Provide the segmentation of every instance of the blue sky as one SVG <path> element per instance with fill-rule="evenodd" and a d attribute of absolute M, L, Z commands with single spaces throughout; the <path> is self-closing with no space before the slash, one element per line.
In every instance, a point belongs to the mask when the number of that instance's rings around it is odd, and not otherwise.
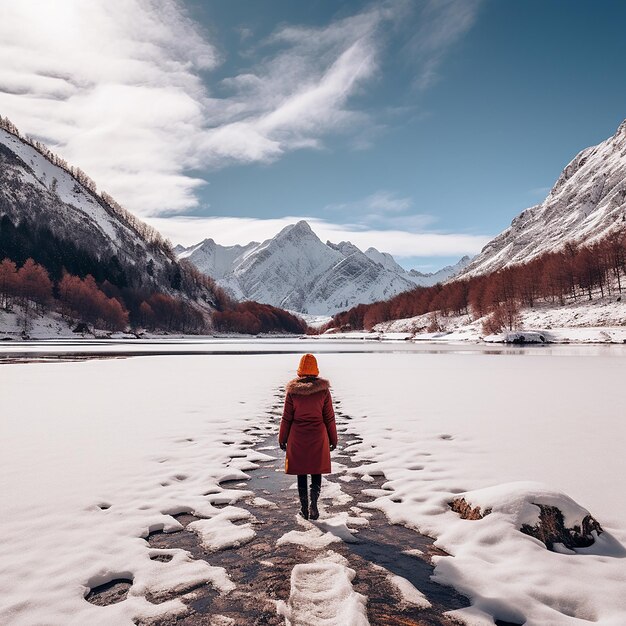
<path fill-rule="evenodd" d="M 41 6 L 26 0 L 9 6 L 2 39 L 6 41 L 12 26 L 26 19 L 33 25 L 32 41 L 15 38 L 0 48 L 0 111 L 29 133 L 42 138 L 94 177 L 100 186 L 156 225 L 174 240 L 190 244 L 207 236 L 226 244 L 266 238 L 294 219 L 307 217 L 322 238 L 350 239 L 362 247 L 372 245 L 395 254 L 404 266 L 432 270 L 478 249 L 526 207 L 541 201 L 566 163 L 580 150 L 610 136 L 626 116 L 625 41 L 626 4 L 617 1 L 535 0 L 516 1 L 466 0 L 366 2 L 220 1 L 97 2 L 63 1 L 63 10 L 42 15 Z M 50 20 L 60 24 L 52 33 Z"/>

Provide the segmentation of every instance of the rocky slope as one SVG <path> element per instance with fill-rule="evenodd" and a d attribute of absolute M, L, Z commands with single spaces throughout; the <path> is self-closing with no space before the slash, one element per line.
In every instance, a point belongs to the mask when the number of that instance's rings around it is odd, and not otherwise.
<path fill-rule="evenodd" d="M 126 211 L 110 197 L 96 191 L 95 183 L 77 168 L 72 168 L 42 145 L 23 138 L 7 119 L 0 124 L 0 228 L 4 228 L 0 257 L 11 256 L 9 248 L 15 253 L 16 235 L 29 248 L 21 250 L 26 256 L 41 251 L 41 263 L 50 270 L 53 265 L 56 271 L 62 266 L 79 271 L 68 266 L 79 256 L 89 263 L 89 268 L 106 268 L 106 277 L 118 288 L 131 288 L 137 296 L 158 292 L 184 298 L 208 309 L 213 305 L 215 295 L 208 286 L 198 284 L 176 257 L 168 242 L 157 232 Z"/>
<path fill-rule="evenodd" d="M 364 252 L 349 242 L 323 243 L 304 220 L 286 227 L 274 237 L 261 243 L 252 242 L 245 246 L 222 246 L 209 239 L 187 249 L 176 248 L 179 258 L 189 260 L 202 272 L 212 277 L 233 296 L 241 300 L 250 299 L 298 312 L 316 315 L 330 315 L 360 303 L 367 303 L 388 298 L 419 285 L 429 285 L 444 280 L 464 266 L 469 260 L 466 256 L 459 263 L 434 274 L 422 274 L 414 271 L 408 272 L 396 263 L 392 256 L 372 248 Z"/>
<path fill-rule="evenodd" d="M 491 241 L 459 276 L 466 277 L 491 272 L 512 264 L 523 263 L 538 255 L 559 249 L 567 242 L 589 243 L 605 235 L 614 228 L 626 222 L 626 121 L 624 121 L 614 135 L 596 146 L 589 147 L 579 153 L 565 168 L 545 200 L 540 204 L 527 209 L 512 221 L 511 226 Z"/>

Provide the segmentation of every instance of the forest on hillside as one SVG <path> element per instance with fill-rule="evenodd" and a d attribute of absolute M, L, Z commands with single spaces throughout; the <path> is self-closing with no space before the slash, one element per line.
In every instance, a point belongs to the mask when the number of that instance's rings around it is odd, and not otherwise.
<path fill-rule="evenodd" d="M 437 330 L 436 314 L 444 316 L 470 314 L 476 319 L 484 318 L 483 331 L 490 333 L 516 329 L 522 307 L 532 308 L 539 302 L 548 302 L 556 305 L 615 294 L 620 297 L 625 286 L 626 268 L 626 227 L 622 225 L 597 242 L 588 245 L 569 243 L 557 251 L 543 254 L 526 263 L 516 265 L 488 274 L 427 287 L 419 287 L 384 301 L 360 305 L 334 316 L 324 329 L 353 330 L 370 330 L 378 323 L 433 313 L 433 331 Z"/>
<path fill-rule="evenodd" d="M 80 212 L 59 212 L 64 205 L 55 195 L 55 178 L 45 194 L 22 181 L 21 177 L 8 175 L 3 179 L 0 191 L 0 309 L 9 311 L 19 307 L 22 328 L 26 335 L 34 317 L 51 310 L 59 313 L 69 322 L 84 322 L 95 328 L 110 330 L 142 329 L 152 331 L 203 333 L 215 331 L 259 334 L 267 332 L 303 333 L 309 329 L 302 320 L 280 309 L 252 302 L 238 303 L 216 286 L 213 279 L 201 273 L 190 262 L 177 260 L 170 243 L 158 232 L 125 209 L 105 192 L 97 192 L 96 183 L 81 169 L 70 165 L 39 141 L 23 135 L 8 118 L 0 116 L 0 127 L 30 146 L 49 162 L 71 175 L 103 209 L 131 231 L 122 244 L 115 246 L 107 238 L 93 239 L 93 231 L 83 229 Z M 27 167 L 8 149 L 0 143 L 0 157 L 12 168 Z"/>
<path fill-rule="evenodd" d="M 196 334 L 211 331 L 252 334 L 282 332 L 300 334 L 307 332 L 308 328 L 305 322 L 287 312 L 268 305 L 251 302 L 237 303 L 218 290 L 218 308 L 211 315 L 186 301 L 163 293 L 153 292 L 144 299 L 140 299 L 137 293 L 126 290 L 126 297 L 131 294 L 135 303 L 140 302 L 131 314 L 120 289 L 106 279 L 99 284 L 91 273 L 82 278 L 64 271 L 56 282 L 44 266 L 27 257 L 20 267 L 12 259 L 4 258 L 0 263 L 0 310 L 11 312 L 18 307 L 21 330 L 27 335 L 36 316 L 52 311 L 59 313 L 69 323 L 82 323 L 101 330 L 118 331 L 137 329 L 156 331 L 171 331 Z"/>

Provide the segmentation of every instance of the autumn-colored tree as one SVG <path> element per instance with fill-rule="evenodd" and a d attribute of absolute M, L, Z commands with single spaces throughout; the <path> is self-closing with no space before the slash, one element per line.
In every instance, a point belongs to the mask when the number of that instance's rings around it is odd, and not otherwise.
<path fill-rule="evenodd" d="M 142 327 L 149 329 L 154 329 L 155 314 L 151 306 L 147 302 L 143 301 L 140 305 L 139 310 L 139 320 Z"/>
<path fill-rule="evenodd" d="M 589 299 L 622 290 L 622 278 L 626 273 L 626 229 L 622 228 L 612 232 L 602 240 L 586 245 L 568 243 L 560 251 L 543 254 L 524 264 L 519 264 L 487 274 L 431 287 L 421 287 L 399 294 L 388 301 L 356 306 L 344 312 L 338 313 L 325 328 L 356 329 L 369 328 L 379 322 L 416 316 L 435 311 L 442 315 L 457 314 L 469 311 L 477 319 L 490 316 L 486 323 L 490 328 L 515 328 L 518 322 L 520 306 L 534 307 L 536 302 L 542 300 L 562 304 L 569 300 L 575 301 L 584 293 Z"/>
<path fill-rule="evenodd" d="M 33 302 L 43 311 L 52 298 L 52 283 L 49 277 L 48 273 L 44 267 L 34 262 L 30 257 L 17 272 L 17 281 L 19 294 L 23 305 L 28 307 L 28 302 Z"/>
<path fill-rule="evenodd" d="M 621 277 L 626 271 L 626 230 L 613 230 L 607 237 L 605 242 L 607 259 L 608 265 L 616 280 L 619 293 L 622 291 L 622 284 Z"/>
<path fill-rule="evenodd" d="M 117 298 L 109 298 L 104 292 L 100 290 L 95 280 L 91 275 L 87 275 L 84 280 L 72 275 L 65 274 L 59 284 L 58 290 L 62 313 L 66 317 L 81 320 L 109 330 L 122 330 L 127 327 L 129 320 L 128 312 Z"/>
<path fill-rule="evenodd" d="M 11 260 L 5 257 L 0 264 L 0 308 L 9 309 L 12 298 L 17 295 L 17 269 L 16 264 Z"/>

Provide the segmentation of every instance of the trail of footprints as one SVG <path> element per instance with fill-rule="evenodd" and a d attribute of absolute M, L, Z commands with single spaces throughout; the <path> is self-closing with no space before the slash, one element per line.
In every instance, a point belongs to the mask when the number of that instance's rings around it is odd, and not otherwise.
<path fill-rule="evenodd" d="M 194 559 L 202 559 L 214 566 L 224 567 L 237 588 L 222 595 L 208 583 L 145 598 L 159 604 L 178 596 L 188 605 L 189 613 L 148 622 L 136 622 L 140 625 L 184 626 L 199 625 L 226 626 L 283 625 L 285 619 L 276 613 L 276 601 L 289 598 L 291 571 L 296 564 L 313 561 L 325 552 L 290 543 L 277 545 L 277 540 L 290 530 L 304 530 L 296 521 L 297 491 L 292 487 L 295 477 L 286 476 L 282 470 L 283 456 L 275 443 L 281 414 L 284 389 L 279 389 L 263 423 L 243 430 L 256 440 L 247 446 L 277 456 L 277 460 L 262 463 L 258 469 L 248 471 L 249 481 L 223 481 L 218 488 L 208 490 L 205 494 L 216 508 L 224 508 L 234 502 L 253 513 L 253 517 L 238 523 L 251 523 L 255 531 L 254 539 L 238 547 L 210 552 L 204 549 L 195 533 L 185 528 L 198 518 L 188 512 L 172 516 L 184 527 L 176 532 L 152 531 L 145 540 L 152 560 L 167 564 L 174 556 L 167 551 L 173 548 L 186 550 Z M 324 485 L 322 491 L 321 524 L 325 516 L 347 511 L 366 520 L 355 534 L 356 541 L 331 543 L 330 548 L 344 557 L 357 574 L 352 583 L 356 591 L 367 596 L 368 619 L 372 625 L 399 626 L 453 624 L 442 612 L 468 606 L 467 598 L 430 580 L 432 556 L 446 554 L 434 547 L 431 539 L 403 526 L 390 524 L 381 511 L 366 508 L 375 496 L 390 489 L 383 476 L 342 474 L 329 477 L 351 498 L 342 505 L 324 499 Z M 85 599 L 93 604 L 104 606 L 123 601 L 132 585 L 132 579 L 119 576 L 90 590 Z M 403 576 L 425 594 L 432 606 L 428 610 L 405 603 L 389 579 L 389 574 Z M 341 410 L 341 400 L 335 400 L 340 445 L 361 443 L 362 439 L 350 429 L 350 417 Z M 348 468 L 364 464 L 355 462 L 349 453 L 341 452 L 332 458 Z M 242 499 L 226 497 L 235 490 L 253 491 L 253 495 Z M 260 497 L 273 503 L 254 506 L 253 500 Z M 187 476 L 175 473 L 171 482 L 185 480 Z M 240 452 L 233 452 L 230 459 L 246 456 Z M 416 464 L 409 469 L 420 471 L 424 465 Z M 99 507 L 105 511 L 111 504 L 103 502 Z M 234 441 L 224 439 L 223 444 L 232 445 Z M 178 441 L 194 442 L 191 438 Z"/>

